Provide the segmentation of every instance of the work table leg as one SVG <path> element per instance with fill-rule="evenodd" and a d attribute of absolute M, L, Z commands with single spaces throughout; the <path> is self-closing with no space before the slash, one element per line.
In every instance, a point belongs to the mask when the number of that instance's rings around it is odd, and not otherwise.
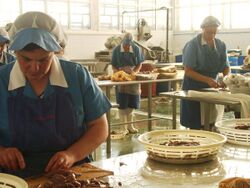
<path fill-rule="evenodd" d="M 152 83 L 148 83 L 148 131 L 151 131 L 152 129 L 152 120 L 151 122 L 152 114 Z"/>

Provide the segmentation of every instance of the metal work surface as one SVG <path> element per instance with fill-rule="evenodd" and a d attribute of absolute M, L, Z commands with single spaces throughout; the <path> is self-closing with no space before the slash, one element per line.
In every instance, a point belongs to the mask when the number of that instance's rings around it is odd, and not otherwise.
<path fill-rule="evenodd" d="M 99 161 L 93 162 L 93 165 L 104 169 L 114 171 L 114 176 L 108 177 L 110 183 L 115 187 L 121 187 L 117 184 L 122 184 L 122 187 L 145 188 L 163 188 L 167 187 L 176 188 L 218 188 L 219 182 L 223 179 L 236 176 L 249 178 L 250 174 L 250 148 L 231 144 L 224 144 L 220 150 L 215 160 L 199 164 L 185 165 L 176 165 L 157 162 L 147 158 L 147 152 L 139 152 L 122 156 Z"/>
<path fill-rule="evenodd" d="M 203 102 L 209 104 L 229 105 L 233 106 L 234 105 L 240 105 L 240 103 L 235 101 L 225 100 L 218 99 L 214 98 L 194 97 L 188 96 L 188 91 L 176 91 L 172 92 L 163 92 L 159 94 L 162 96 L 170 97 L 173 99 L 172 106 L 172 126 L 175 130 L 176 126 L 176 100 L 179 99 L 184 99 L 194 101 Z M 205 114 L 206 114 L 204 122 L 205 130 L 209 130 L 209 125 L 210 113 L 209 108 L 205 109 L 208 110 Z M 205 91 L 203 92 L 209 92 L 209 90 Z"/>

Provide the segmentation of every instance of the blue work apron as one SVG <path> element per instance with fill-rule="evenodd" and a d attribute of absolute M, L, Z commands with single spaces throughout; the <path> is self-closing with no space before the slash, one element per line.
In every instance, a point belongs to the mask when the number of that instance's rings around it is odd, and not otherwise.
<path fill-rule="evenodd" d="M 27 167 L 23 170 L 10 170 L 2 169 L 2 172 L 13 174 L 24 178 L 43 173 L 50 159 L 55 153 L 66 149 L 79 138 L 79 129 L 77 129 L 76 121 L 76 117 L 71 96 L 66 90 L 60 87 L 55 87 L 54 93 L 47 97 L 36 99 L 28 97 L 23 94 L 24 88 L 18 89 L 16 96 L 12 96 L 8 98 L 8 104 L 9 124 L 11 135 L 11 147 L 17 147 L 22 153 Z M 80 162 L 90 162 L 89 157 Z"/>
<path fill-rule="evenodd" d="M 191 101 L 182 99 L 180 105 L 180 124 L 184 126 L 193 129 L 201 129 L 201 119 L 200 106 L 200 102 Z M 202 50 L 205 55 L 205 60 L 204 65 L 206 66 L 204 71 L 196 71 L 203 75 L 216 79 L 217 75 L 219 71 L 212 69 L 216 69 L 218 62 L 220 62 L 220 55 L 217 50 L 212 49 L 205 45 Z M 211 87 L 208 84 L 194 80 L 191 78 L 184 75 L 184 77 L 182 87 L 183 90 L 199 90 L 203 88 L 207 88 Z M 206 71 L 206 67 L 207 69 L 208 70 L 212 70 L 214 71 Z"/>
<path fill-rule="evenodd" d="M 140 100 L 140 95 L 139 97 L 140 89 L 140 85 L 138 84 L 132 84 L 128 85 L 121 85 L 116 87 L 116 96 L 117 104 L 119 104 L 119 108 L 122 109 L 131 108 L 138 109 L 140 105 L 139 106 Z M 130 53 L 131 52 L 124 52 L 120 54 L 119 62 L 120 60 L 120 65 L 124 65 L 123 66 L 118 68 L 124 69 L 122 68 L 128 66 L 131 67 L 135 67 L 136 65 L 136 59 L 135 55 Z"/>

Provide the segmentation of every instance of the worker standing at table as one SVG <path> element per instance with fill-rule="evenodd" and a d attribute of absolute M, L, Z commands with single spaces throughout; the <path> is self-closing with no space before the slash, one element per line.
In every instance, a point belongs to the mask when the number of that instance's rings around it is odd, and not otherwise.
<path fill-rule="evenodd" d="M 227 61 L 226 47 L 225 43 L 215 37 L 218 31 L 218 27 L 221 25 L 218 19 L 212 16 L 207 16 L 203 21 L 201 25 L 202 32 L 199 34 L 185 45 L 183 51 L 183 63 L 185 72 L 182 87 L 183 90 L 198 90 L 204 88 L 213 88 L 224 87 L 223 83 L 217 82 L 218 73 L 223 73 L 223 77 L 229 73 L 229 65 Z M 200 102 L 197 102 L 185 100 L 181 100 L 180 120 L 182 125 L 189 128 L 194 129 L 201 129 L 201 119 Z"/>
<path fill-rule="evenodd" d="M 141 68 L 142 64 L 141 64 L 144 60 L 144 58 L 140 48 L 133 42 L 133 38 L 131 33 L 126 33 L 121 44 L 115 47 L 112 53 L 112 60 L 111 62 L 114 73 L 121 70 L 129 74 L 135 74 L 139 72 Z M 140 84 L 134 84 L 132 85 L 118 86 L 116 91 L 116 99 L 119 106 L 119 114 L 120 120 L 125 123 L 121 131 L 132 133 L 136 133 L 139 131 L 133 125 L 133 123 L 127 123 L 133 121 L 133 110 L 139 108 L 140 104 Z"/>
<path fill-rule="evenodd" d="M 98 86 L 93 78 L 87 70 L 79 64 L 57 58 L 55 52 L 62 50 L 60 45 L 65 39 L 63 33 L 59 24 L 50 16 L 41 12 L 27 12 L 17 17 L 9 32 L 11 41 L 9 48 L 15 52 L 17 60 L 4 66 L 0 70 L 0 112 L 1 116 L 0 121 L 0 172 L 12 174 L 22 177 L 28 177 L 59 169 L 67 169 L 75 165 L 87 162 L 91 162 L 91 154 L 99 145 L 105 141 L 108 135 L 108 125 L 106 116 L 106 112 L 110 109 L 111 105 L 107 98 Z"/>
<path fill-rule="evenodd" d="M 0 66 L 6 64 L 7 64 L 15 60 L 15 56 L 9 53 L 8 52 L 8 43 L 10 42 L 8 34 L 6 30 L 2 28 L 0 28 Z"/>

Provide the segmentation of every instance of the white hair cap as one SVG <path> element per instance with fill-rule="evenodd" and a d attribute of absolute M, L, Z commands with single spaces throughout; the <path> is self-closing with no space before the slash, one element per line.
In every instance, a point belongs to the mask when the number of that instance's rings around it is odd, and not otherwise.
<path fill-rule="evenodd" d="M 220 23 L 218 19 L 213 16 L 209 16 L 205 18 L 201 24 L 201 28 L 210 27 L 208 26 L 213 26 L 217 27 L 220 26 L 221 23 Z"/>
<path fill-rule="evenodd" d="M 62 44 L 66 45 L 67 43 L 67 37 L 61 26 L 57 23 L 55 19 L 48 15 L 42 12 L 31 11 L 23 14 L 17 17 L 16 19 L 9 30 L 9 35 L 11 40 L 13 39 L 18 32 L 24 29 L 31 28 L 36 28 L 43 29 L 47 31 L 53 35 L 58 43 L 58 44 Z"/>
<path fill-rule="evenodd" d="M 123 44 L 127 45 L 131 45 L 133 40 L 133 38 L 132 34 L 127 32 L 128 33 L 125 33 L 124 37 L 122 43 L 123 41 Z"/>

